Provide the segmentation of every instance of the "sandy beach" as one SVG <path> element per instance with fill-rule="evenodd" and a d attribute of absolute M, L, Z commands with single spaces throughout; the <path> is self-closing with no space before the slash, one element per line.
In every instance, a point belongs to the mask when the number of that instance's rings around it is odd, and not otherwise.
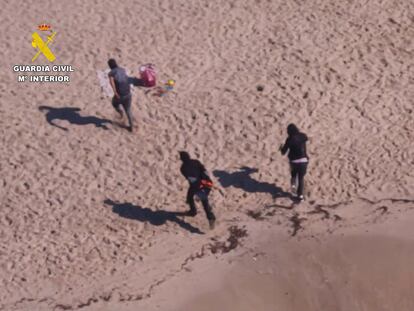
<path fill-rule="evenodd" d="M 179 310 L 336 311 L 414 311 L 413 225 L 414 219 L 414 3 L 405 0 L 329 1 L 268 0 L 202 1 L 127 0 L 123 1 L 28 1 L 4 1 L 0 14 L 6 29 L 0 34 L 0 134 L 0 311 L 80 310 L 85 311 Z M 108 59 L 112 57 L 132 76 L 137 76 L 140 64 L 155 63 L 158 86 L 174 78 L 174 89 L 161 97 L 148 88 L 132 87 L 132 110 L 135 121 L 133 134 L 126 131 L 126 118 L 120 120 L 110 103 L 112 94 L 107 79 Z M 179 170 L 181 149 L 203 162 L 221 191 L 214 190 L 209 196 L 218 220 L 214 230 L 210 230 L 200 202 L 197 217 L 184 216 L 187 185 Z M 305 180 L 305 201 L 297 205 L 290 199 L 289 161 L 277 151 L 286 138 L 286 126 L 294 122 L 308 137 L 309 168 Z M 36 50 L 31 44 L 33 34 L 43 22 L 50 25 L 57 34 L 49 46 L 56 58 L 53 65 L 71 66 L 74 72 L 30 73 L 12 71 L 15 65 L 52 65 L 43 54 L 32 63 Z M 70 82 L 18 82 L 18 75 L 68 75 Z"/>

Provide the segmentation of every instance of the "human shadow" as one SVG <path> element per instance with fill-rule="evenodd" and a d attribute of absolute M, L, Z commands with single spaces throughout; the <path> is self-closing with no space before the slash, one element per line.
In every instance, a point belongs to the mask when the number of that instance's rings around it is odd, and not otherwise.
<path fill-rule="evenodd" d="M 293 196 L 289 193 L 284 191 L 279 187 L 274 184 L 263 182 L 258 181 L 252 178 L 250 174 L 258 172 L 258 169 L 254 168 L 245 167 L 241 167 L 236 171 L 232 173 L 227 172 L 222 170 L 217 170 L 213 171 L 213 175 L 217 178 L 223 188 L 233 187 L 238 188 L 250 193 L 266 193 L 271 194 L 273 198 L 285 197 L 293 199 Z"/>
<path fill-rule="evenodd" d="M 47 106 L 41 106 L 37 109 L 42 112 L 46 112 L 46 119 L 49 124 L 63 130 L 68 131 L 68 129 L 59 125 L 54 123 L 54 120 L 65 120 L 71 123 L 71 124 L 82 125 L 94 124 L 97 127 L 107 130 L 109 128 L 104 124 L 110 124 L 113 122 L 107 119 L 103 119 L 93 116 L 82 116 L 79 114 L 80 108 L 74 107 L 63 107 L 59 108 Z"/>
<path fill-rule="evenodd" d="M 177 216 L 184 216 L 187 214 L 184 212 L 174 212 L 158 210 L 156 211 L 136 205 L 127 202 L 123 203 L 116 202 L 109 199 L 104 200 L 104 204 L 112 206 L 112 211 L 122 217 L 130 219 L 137 220 L 143 222 L 148 222 L 153 225 L 156 226 L 164 225 L 168 221 L 177 223 L 180 227 L 192 233 L 199 234 L 205 234 L 197 228 L 186 222 Z"/>

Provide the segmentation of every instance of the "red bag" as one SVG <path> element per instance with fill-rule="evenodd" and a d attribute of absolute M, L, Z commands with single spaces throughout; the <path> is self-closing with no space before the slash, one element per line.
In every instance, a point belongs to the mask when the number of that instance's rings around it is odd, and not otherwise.
<path fill-rule="evenodd" d="M 200 188 L 206 188 L 210 189 L 213 188 L 213 182 L 209 180 L 206 180 L 202 179 L 200 184 Z"/>
<path fill-rule="evenodd" d="M 148 87 L 152 87 L 156 85 L 156 74 L 154 66 L 151 64 L 147 64 L 143 65 L 139 68 L 141 80 L 143 81 L 144 86 Z"/>

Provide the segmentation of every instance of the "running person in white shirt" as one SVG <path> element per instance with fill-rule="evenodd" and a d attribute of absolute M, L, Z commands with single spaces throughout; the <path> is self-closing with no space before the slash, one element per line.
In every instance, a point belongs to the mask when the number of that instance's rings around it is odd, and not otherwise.
<path fill-rule="evenodd" d="M 304 190 L 304 177 L 306 173 L 308 164 L 309 158 L 306 151 L 306 143 L 308 138 L 305 134 L 300 132 L 296 125 L 290 123 L 287 128 L 288 137 L 287 138 L 285 144 L 280 147 L 280 151 L 284 156 L 289 149 L 288 157 L 290 162 L 291 170 L 291 183 L 292 189 L 296 189 L 296 180 L 298 180 L 297 198 L 301 201 L 304 200 L 303 192 Z"/>

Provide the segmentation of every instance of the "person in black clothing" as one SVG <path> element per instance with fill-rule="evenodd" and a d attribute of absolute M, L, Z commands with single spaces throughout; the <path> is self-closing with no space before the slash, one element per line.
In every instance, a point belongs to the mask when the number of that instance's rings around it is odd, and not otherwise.
<path fill-rule="evenodd" d="M 304 186 L 304 177 L 306 173 L 308 164 L 309 158 L 306 151 L 306 142 L 309 138 L 305 134 L 300 132 L 296 125 L 290 123 L 287 128 L 288 137 L 287 138 L 285 144 L 280 147 L 280 151 L 284 156 L 289 149 L 288 157 L 290 162 L 291 170 L 291 182 L 292 190 L 296 190 L 296 180 L 298 183 L 297 194 L 297 198 L 302 201 L 304 198 L 303 194 Z"/>
<path fill-rule="evenodd" d="M 195 159 L 191 159 L 188 153 L 184 151 L 182 151 L 179 153 L 182 164 L 180 170 L 182 175 L 188 180 L 189 184 L 189 190 L 188 188 L 186 203 L 190 205 L 190 209 L 187 214 L 190 216 L 195 216 L 197 212 L 194 200 L 195 195 L 200 198 L 206 214 L 211 229 L 214 229 L 215 219 L 216 219 L 211 207 L 208 201 L 208 196 L 211 190 L 212 186 L 212 181 L 208 175 L 205 168 L 201 162 Z"/>
<path fill-rule="evenodd" d="M 133 119 L 131 109 L 132 97 L 130 89 L 130 82 L 125 70 L 117 65 L 116 61 L 113 59 L 108 59 L 108 65 L 111 70 L 108 75 L 110 83 L 114 93 L 114 97 L 112 99 L 112 105 L 116 111 L 120 114 L 121 118 L 123 115 L 123 113 L 119 106 L 123 106 L 128 118 L 129 124 L 128 130 L 132 133 L 133 127 Z"/>

